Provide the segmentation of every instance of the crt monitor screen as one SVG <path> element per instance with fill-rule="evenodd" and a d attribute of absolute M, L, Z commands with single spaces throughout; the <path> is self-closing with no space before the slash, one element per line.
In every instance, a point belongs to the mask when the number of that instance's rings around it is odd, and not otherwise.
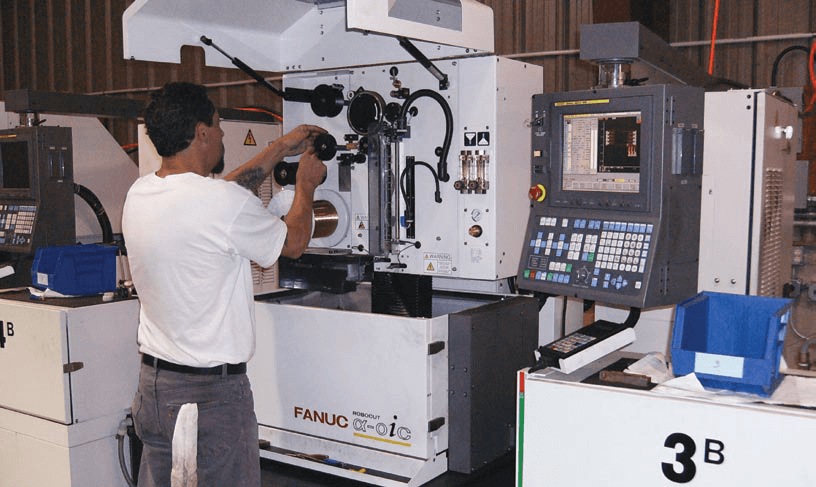
<path fill-rule="evenodd" d="M 619 112 L 567 114 L 563 115 L 562 191 L 587 191 L 629 193 L 638 193 L 640 189 L 641 155 L 641 130 L 642 116 L 640 111 L 623 111 Z"/>
<path fill-rule="evenodd" d="M 2 188 L 13 189 L 28 189 L 30 185 L 29 174 L 29 159 L 28 142 L 24 141 L 10 141 L 0 143 L 0 177 L 0 184 Z"/>

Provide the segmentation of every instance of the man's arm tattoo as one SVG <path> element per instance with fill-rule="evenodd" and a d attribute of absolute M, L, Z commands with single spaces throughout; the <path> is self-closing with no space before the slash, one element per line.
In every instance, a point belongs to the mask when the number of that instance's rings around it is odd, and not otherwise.
<path fill-rule="evenodd" d="M 265 178 L 264 171 L 260 168 L 255 168 L 251 169 L 248 169 L 238 174 L 234 179 L 235 182 L 251 191 L 256 192 Z"/>

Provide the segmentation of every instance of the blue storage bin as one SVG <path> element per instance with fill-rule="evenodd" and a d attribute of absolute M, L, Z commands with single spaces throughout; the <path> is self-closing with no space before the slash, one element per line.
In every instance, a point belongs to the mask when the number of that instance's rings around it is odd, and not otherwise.
<path fill-rule="evenodd" d="M 94 244 L 84 245 L 47 247 L 37 249 L 31 270 L 32 285 L 40 289 L 50 289 L 66 295 L 93 295 L 116 290 L 116 256 L 118 249 L 114 247 Z"/>
<path fill-rule="evenodd" d="M 694 372 L 705 388 L 724 389 L 755 394 L 766 397 L 771 395 L 782 379 L 779 369 L 785 335 L 791 311 L 791 299 L 703 292 L 677 306 L 671 344 L 672 363 L 675 375 L 680 376 Z"/>

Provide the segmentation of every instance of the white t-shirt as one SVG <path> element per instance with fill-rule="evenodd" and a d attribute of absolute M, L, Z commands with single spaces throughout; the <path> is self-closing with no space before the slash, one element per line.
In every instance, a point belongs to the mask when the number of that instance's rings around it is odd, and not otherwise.
<path fill-rule="evenodd" d="M 238 184 L 189 173 L 159 177 L 152 173 L 138 179 L 129 190 L 124 207 L 122 224 L 132 278 L 141 304 L 138 338 L 140 351 L 177 364 L 199 367 L 209 367 L 226 363 L 246 362 L 252 357 L 255 347 L 255 331 L 254 300 L 250 260 L 268 268 L 280 255 L 287 231 L 285 223 L 269 213 L 256 196 Z"/>

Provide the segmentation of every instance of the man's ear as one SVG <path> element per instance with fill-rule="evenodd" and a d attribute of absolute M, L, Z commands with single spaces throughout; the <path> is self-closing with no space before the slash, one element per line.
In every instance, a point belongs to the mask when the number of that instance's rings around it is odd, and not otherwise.
<path fill-rule="evenodd" d="M 202 142 L 207 142 L 208 130 L 208 126 L 203 122 L 197 122 L 195 129 L 195 138 Z"/>

